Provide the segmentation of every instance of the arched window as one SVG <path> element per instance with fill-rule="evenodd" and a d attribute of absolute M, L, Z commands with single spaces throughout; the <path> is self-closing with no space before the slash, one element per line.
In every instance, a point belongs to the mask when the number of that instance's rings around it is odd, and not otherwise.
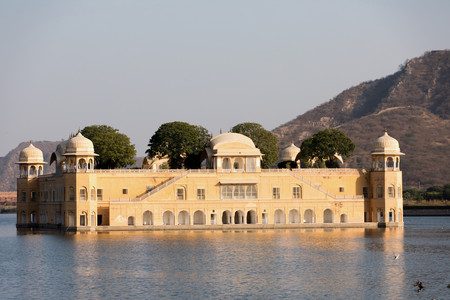
<path fill-rule="evenodd" d="M 90 226 L 96 226 L 96 214 L 93 210 L 91 213 Z"/>
<path fill-rule="evenodd" d="M 38 175 L 37 173 L 38 176 L 43 174 L 43 170 L 42 166 L 39 166 L 38 171 Z"/>
<path fill-rule="evenodd" d="M 387 162 L 387 167 L 389 168 L 393 168 L 394 166 L 394 161 L 392 157 L 388 157 Z"/>
<path fill-rule="evenodd" d="M 174 214 L 170 211 L 165 211 L 163 215 L 163 224 L 166 225 L 174 225 L 175 223 L 175 218 Z"/>
<path fill-rule="evenodd" d="M 178 217 L 178 224 L 181 225 L 188 225 L 190 224 L 190 220 L 189 213 L 187 211 L 183 210 L 184 211 L 179 212 Z"/>
<path fill-rule="evenodd" d="M 388 197 L 390 198 L 394 198 L 395 196 L 395 190 L 394 186 L 388 186 Z"/>
<path fill-rule="evenodd" d="M 293 209 L 289 211 L 289 223 L 300 223 L 300 217 L 299 213 L 297 209 Z"/>
<path fill-rule="evenodd" d="M 128 226 L 134 226 L 135 224 L 135 218 L 133 216 L 129 216 L 128 219 Z"/>
<path fill-rule="evenodd" d="M 234 223 L 237 224 L 244 224 L 244 215 L 242 211 L 240 210 L 239 210 L 235 212 Z"/>
<path fill-rule="evenodd" d="M 326 223 L 333 223 L 334 219 L 333 221 L 333 213 L 331 209 L 326 209 L 323 214 L 323 222 Z"/>
<path fill-rule="evenodd" d="M 185 189 L 183 187 L 179 187 L 178 189 L 177 187 L 177 200 L 185 200 Z"/>
<path fill-rule="evenodd" d="M 242 172 L 244 169 L 243 163 L 243 159 L 241 158 L 235 158 L 234 162 L 233 167 L 234 172 Z"/>
<path fill-rule="evenodd" d="M 277 224 L 285 224 L 285 215 L 282 209 L 277 209 L 274 214 L 274 223 Z"/>
<path fill-rule="evenodd" d="M 86 215 L 87 215 L 84 211 L 80 216 L 80 226 L 87 226 L 87 220 Z"/>
<path fill-rule="evenodd" d="M 196 211 L 195 212 L 193 218 L 193 224 L 196 225 L 204 225 L 206 222 L 205 213 L 204 215 L 203 211 L 198 210 Z"/>
<path fill-rule="evenodd" d="M 91 187 L 90 194 L 90 200 L 95 201 L 95 193 L 96 195 L 95 191 L 95 187 Z"/>
<path fill-rule="evenodd" d="M 223 172 L 230 172 L 231 170 L 231 162 L 230 158 L 224 158 L 222 162 L 222 168 Z"/>
<path fill-rule="evenodd" d="M 314 210 L 308 209 L 304 212 L 304 223 L 315 223 L 315 216 L 313 211 Z"/>
<path fill-rule="evenodd" d="M 348 216 L 345 214 L 341 214 L 340 218 L 340 222 L 343 223 L 347 223 L 348 221 Z"/>
<path fill-rule="evenodd" d="M 87 189 L 84 187 L 82 187 L 79 192 L 80 192 L 79 199 L 82 201 L 86 201 L 87 199 Z"/>
<path fill-rule="evenodd" d="M 75 191 L 73 187 L 69 187 L 69 201 L 74 201 L 75 199 Z"/>
<path fill-rule="evenodd" d="M 302 190 L 301 186 L 294 186 L 293 189 L 293 199 L 301 199 L 302 197 Z"/>
<path fill-rule="evenodd" d="M 80 159 L 78 163 L 78 169 L 86 169 L 87 164 L 86 163 L 85 159 Z"/>
<path fill-rule="evenodd" d="M 232 216 L 230 211 L 228 210 L 227 210 L 223 212 L 222 217 L 222 224 L 232 224 Z"/>
<path fill-rule="evenodd" d="M 94 164 L 92 159 L 89 159 L 88 168 L 90 170 L 94 169 Z"/>
<path fill-rule="evenodd" d="M 35 175 L 36 174 L 36 170 L 35 166 L 31 166 L 30 169 L 30 175 Z"/>
<path fill-rule="evenodd" d="M 153 225 L 153 216 L 152 212 L 148 211 L 145 211 L 143 215 L 143 225 Z"/>
<path fill-rule="evenodd" d="M 400 160 L 397 156 L 396 160 L 396 164 L 395 168 L 398 169 L 399 169 L 400 161 Z"/>
<path fill-rule="evenodd" d="M 246 219 L 247 223 L 248 224 L 255 224 L 257 223 L 257 219 L 256 212 L 253 210 L 251 210 L 247 212 L 247 218 L 246 216 L 247 220 Z"/>

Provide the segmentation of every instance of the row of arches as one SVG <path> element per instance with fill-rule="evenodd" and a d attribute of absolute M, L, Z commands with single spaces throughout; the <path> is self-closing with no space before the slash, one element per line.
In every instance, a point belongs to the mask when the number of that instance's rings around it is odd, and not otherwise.
<path fill-rule="evenodd" d="M 20 168 L 20 176 L 21 178 L 25 178 L 29 176 L 38 176 L 43 175 L 43 166 L 37 166 L 33 165 L 29 166 L 25 165 L 22 165 Z"/>
<path fill-rule="evenodd" d="M 261 215 L 261 221 L 258 220 L 258 216 L 255 210 L 249 210 L 245 212 L 242 210 L 237 210 L 233 212 L 229 210 L 222 211 L 221 220 L 221 224 L 269 224 L 269 215 L 264 211 Z M 206 214 L 200 210 L 195 211 L 192 220 L 188 211 L 184 210 L 180 211 L 176 216 L 172 211 L 168 210 L 163 213 L 162 220 L 162 225 L 206 225 Z M 288 224 L 311 223 L 316 223 L 316 216 L 314 210 L 310 209 L 306 209 L 302 214 L 296 209 L 289 210 L 287 217 L 283 209 L 278 209 L 274 211 L 273 222 L 275 224 Z M 143 213 L 142 225 L 154 225 L 154 216 L 152 212 L 148 210 Z M 334 216 L 334 212 L 330 209 L 325 209 L 323 212 L 323 223 L 335 223 Z M 210 225 L 214 225 L 218 224 L 217 213 L 213 212 L 210 217 Z M 339 223 L 348 223 L 348 218 L 347 214 L 339 214 Z M 128 216 L 128 225 L 137 225 L 135 216 Z"/>
<path fill-rule="evenodd" d="M 90 171 L 94 170 L 94 160 L 91 158 L 87 159 L 83 158 L 79 158 L 78 160 L 72 159 L 67 160 L 69 161 L 63 161 L 62 164 L 62 170 L 65 172 L 71 172 L 86 171 Z"/>
<path fill-rule="evenodd" d="M 246 172 L 255 172 L 256 170 L 257 165 L 257 161 L 256 157 L 246 157 L 244 162 L 244 158 L 240 157 L 232 158 L 226 157 L 222 159 L 222 171 L 225 172 L 244 172 L 244 168 Z"/>
<path fill-rule="evenodd" d="M 373 157 L 373 169 L 376 170 L 399 170 L 400 168 L 400 158 L 398 157 L 392 158 L 394 157 Z"/>

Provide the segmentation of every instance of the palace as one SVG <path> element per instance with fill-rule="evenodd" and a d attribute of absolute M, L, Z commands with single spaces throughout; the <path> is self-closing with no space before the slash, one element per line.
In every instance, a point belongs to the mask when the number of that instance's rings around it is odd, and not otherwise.
<path fill-rule="evenodd" d="M 212 138 L 204 152 L 204 169 L 161 169 L 157 162 L 142 169 L 99 170 L 94 167 L 95 153 L 93 143 L 79 133 L 58 145 L 50 160 L 50 165 L 55 163 L 56 171 L 52 174 L 43 174 L 44 163 L 42 151 L 31 144 L 20 152 L 19 162 L 20 176 L 17 180 L 17 228 L 59 228 L 78 231 L 191 229 L 250 228 L 324 227 L 373 226 L 403 226 L 402 173 L 400 169 L 400 150 L 398 141 L 386 133 L 375 141 L 371 155 L 373 164 L 371 171 L 344 168 L 332 169 L 261 169 L 261 162 L 264 156 L 249 137 L 235 133 L 224 133 Z M 281 159 L 295 161 L 300 149 L 292 145 L 281 152 Z"/>

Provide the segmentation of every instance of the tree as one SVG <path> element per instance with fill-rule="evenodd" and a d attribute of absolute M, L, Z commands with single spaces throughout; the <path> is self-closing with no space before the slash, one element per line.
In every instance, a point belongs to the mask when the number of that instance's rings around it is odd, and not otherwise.
<path fill-rule="evenodd" d="M 200 158 L 202 152 L 205 148 L 211 138 L 211 136 L 204 127 L 192 125 L 184 122 L 175 121 L 173 122 L 162 124 L 149 141 L 148 148 L 146 152 L 149 158 L 156 157 L 161 158 L 167 155 L 169 158 L 169 166 L 172 168 L 200 168 L 201 163 Z"/>
<path fill-rule="evenodd" d="M 340 155 L 344 162 L 351 154 L 355 148 L 355 144 L 341 131 L 334 129 L 325 129 L 316 133 L 311 137 L 305 140 L 300 147 L 302 159 L 310 163 L 310 167 L 313 161 L 315 161 L 315 167 L 339 167 L 335 154 Z"/>
<path fill-rule="evenodd" d="M 94 125 L 86 127 L 81 131 L 82 135 L 89 139 L 93 142 L 95 151 L 99 156 L 96 157 L 96 164 L 99 169 L 111 169 L 125 167 L 134 164 L 135 162 L 134 158 L 136 154 L 135 146 L 130 144 L 130 140 L 128 136 L 122 133 L 119 133 L 119 130 L 106 125 Z"/>
<path fill-rule="evenodd" d="M 251 123 L 247 122 L 245 123 L 241 123 L 235 126 L 231 130 L 231 132 L 240 133 L 252 139 L 256 147 L 260 149 L 261 153 L 264 154 L 262 161 L 262 168 L 269 168 L 275 164 L 278 160 L 279 147 L 278 146 L 278 141 L 273 133 L 263 128 L 260 124 L 256 123 Z"/>

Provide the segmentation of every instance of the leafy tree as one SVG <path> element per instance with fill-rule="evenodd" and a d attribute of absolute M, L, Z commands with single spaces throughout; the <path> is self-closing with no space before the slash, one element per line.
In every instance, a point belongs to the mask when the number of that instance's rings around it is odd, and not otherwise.
<path fill-rule="evenodd" d="M 200 168 L 200 156 L 211 138 L 211 136 L 204 127 L 192 125 L 184 122 L 175 121 L 173 122 L 162 124 L 151 138 L 148 145 L 149 149 L 145 150 L 149 157 L 156 157 L 161 158 L 167 155 L 169 158 L 169 166 L 172 168 Z"/>
<path fill-rule="evenodd" d="M 325 129 L 316 133 L 311 137 L 305 140 L 300 147 L 301 151 L 301 156 L 305 161 L 310 162 L 316 160 L 315 165 L 317 167 L 332 167 L 336 168 L 339 167 L 335 154 L 341 155 L 342 159 L 345 161 L 355 149 L 355 144 L 341 131 L 334 129 Z"/>
<path fill-rule="evenodd" d="M 262 161 L 262 168 L 269 168 L 275 164 L 278 160 L 279 147 L 278 146 L 278 141 L 273 133 L 263 128 L 260 124 L 256 123 L 251 123 L 247 122 L 245 123 L 241 123 L 235 126 L 231 130 L 231 132 L 240 133 L 252 139 L 256 147 L 260 149 L 261 153 L 264 154 Z"/>
<path fill-rule="evenodd" d="M 130 144 L 130 140 L 128 136 L 122 133 L 119 133 L 119 130 L 106 125 L 94 125 L 86 127 L 81 131 L 82 135 L 89 139 L 93 142 L 95 151 L 99 156 L 96 157 L 96 164 L 99 169 L 111 169 L 125 167 L 135 163 L 134 157 L 136 154 L 135 146 Z"/>

